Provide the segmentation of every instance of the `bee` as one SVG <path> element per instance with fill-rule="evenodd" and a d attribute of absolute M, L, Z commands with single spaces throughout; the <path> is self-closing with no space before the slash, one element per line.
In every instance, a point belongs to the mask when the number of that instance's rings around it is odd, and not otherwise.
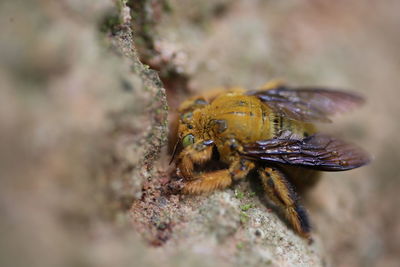
<path fill-rule="evenodd" d="M 241 88 L 233 88 L 229 90 L 191 98 L 181 104 L 178 111 L 180 115 L 177 140 L 171 161 L 176 160 L 177 173 L 184 181 L 182 192 L 186 194 L 201 194 L 228 187 L 235 181 L 245 178 L 253 170 L 260 177 L 262 186 L 268 197 L 284 214 L 290 224 L 300 236 L 310 239 L 310 225 L 307 213 L 299 201 L 297 190 L 304 183 L 316 180 L 318 171 L 341 171 L 350 170 L 367 164 L 370 160 L 368 154 L 361 148 L 331 136 L 317 132 L 314 122 L 331 122 L 330 117 L 358 106 L 363 103 L 363 98 L 351 93 L 320 88 L 292 88 L 280 82 L 270 82 L 259 90 L 247 91 Z M 219 160 L 226 167 L 209 171 L 205 167 L 206 163 L 212 160 Z"/>

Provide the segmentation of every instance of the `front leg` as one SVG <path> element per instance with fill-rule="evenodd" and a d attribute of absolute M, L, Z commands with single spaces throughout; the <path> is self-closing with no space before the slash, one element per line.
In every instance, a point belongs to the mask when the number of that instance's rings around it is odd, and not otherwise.
<path fill-rule="evenodd" d="M 197 176 L 195 180 L 187 182 L 184 186 L 182 192 L 186 194 L 198 194 L 211 192 L 216 190 L 225 188 L 231 185 L 233 180 L 237 180 L 246 177 L 250 170 L 254 168 L 254 163 L 250 161 L 243 159 L 238 158 L 230 165 L 229 169 L 225 169 L 201 174 L 202 175 Z"/>
<path fill-rule="evenodd" d="M 188 180 L 193 178 L 193 174 L 194 164 L 203 164 L 211 159 L 212 155 L 213 145 L 212 141 L 206 140 L 208 141 L 200 141 L 196 143 L 185 148 L 179 155 L 178 161 L 177 166 L 178 164 L 179 175 L 183 177 Z"/>

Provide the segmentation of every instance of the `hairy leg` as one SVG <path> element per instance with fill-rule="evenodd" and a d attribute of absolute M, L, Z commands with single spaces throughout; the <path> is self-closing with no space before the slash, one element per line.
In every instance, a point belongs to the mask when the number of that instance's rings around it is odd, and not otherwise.
<path fill-rule="evenodd" d="M 239 160 L 233 162 L 228 169 L 219 170 L 202 174 L 192 181 L 187 182 L 184 186 L 183 193 L 188 194 L 198 194 L 211 192 L 216 190 L 225 188 L 231 185 L 232 181 L 244 178 L 248 174 L 250 170 L 254 168 L 254 163 L 250 161 L 242 159 L 237 159 Z"/>
<path fill-rule="evenodd" d="M 263 186 L 268 196 L 277 206 L 283 210 L 287 218 L 297 233 L 306 238 L 310 239 L 310 226 L 307 214 L 304 208 L 299 204 L 297 195 L 293 189 L 291 185 L 282 172 L 275 168 L 260 168 L 258 171 L 262 181 Z"/>
<path fill-rule="evenodd" d="M 193 172 L 194 164 L 203 164 L 211 159 L 213 146 L 212 144 L 206 144 L 202 141 L 187 147 L 179 154 L 178 163 L 179 175 L 187 179 L 193 179 Z"/>

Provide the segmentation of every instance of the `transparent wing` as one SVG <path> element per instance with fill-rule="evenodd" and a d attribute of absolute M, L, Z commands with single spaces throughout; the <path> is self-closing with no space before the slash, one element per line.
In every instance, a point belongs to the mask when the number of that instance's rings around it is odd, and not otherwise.
<path fill-rule="evenodd" d="M 364 150 L 354 145 L 326 135 L 320 134 L 316 134 L 300 140 L 292 139 L 274 139 L 263 141 L 258 141 L 254 143 L 245 145 L 242 154 L 245 157 L 261 161 L 299 166 L 325 171 L 343 171 L 353 169 L 364 165 L 370 162 L 370 157 Z"/>
<path fill-rule="evenodd" d="M 330 122 L 329 116 L 347 111 L 362 104 L 364 102 L 363 98 L 355 94 L 335 90 L 331 90 L 320 88 L 292 88 L 282 85 L 280 85 L 275 88 L 268 90 L 247 91 L 247 95 L 254 95 L 264 102 L 279 115 L 288 117 L 296 120 L 308 122 L 313 122 L 317 121 L 322 122 Z"/>

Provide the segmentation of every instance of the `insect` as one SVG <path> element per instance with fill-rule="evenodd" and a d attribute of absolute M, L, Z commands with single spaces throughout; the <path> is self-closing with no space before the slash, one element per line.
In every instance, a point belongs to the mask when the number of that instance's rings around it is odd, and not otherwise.
<path fill-rule="evenodd" d="M 358 147 L 325 134 L 318 133 L 313 123 L 318 122 L 329 122 L 332 115 L 346 111 L 363 103 L 363 99 L 359 96 L 350 93 L 320 88 L 292 88 L 280 82 L 270 82 L 259 90 L 249 91 L 239 88 L 233 88 L 227 91 L 192 98 L 183 102 L 178 110 L 180 115 L 177 141 L 171 161 L 176 157 L 177 173 L 184 181 L 182 192 L 186 194 L 200 194 L 228 187 L 235 181 L 245 178 L 252 171 L 257 172 L 264 190 L 271 201 L 282 210 L 289 222 L 297 233 L 306 238 L 310 238 L 310 225 L 307 213 L 300 203 L 295 188 L 299 188 L 302 183 L 315 180 L 319 171 L 343 171 L 353 169 L 366 164 L 370 161 L 368 154 Z M 226 167 L 210 171 L 204 170 L 205 164 L 212 160 L 222 162 Z"/>

